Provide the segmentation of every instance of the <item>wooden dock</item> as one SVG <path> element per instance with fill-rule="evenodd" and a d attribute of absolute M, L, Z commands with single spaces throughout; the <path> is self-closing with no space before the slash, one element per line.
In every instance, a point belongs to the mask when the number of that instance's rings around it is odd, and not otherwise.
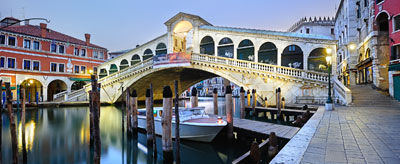
<path fill-rule="evenodd" d="M 268 135 L 272 132 L 276 132 L 275 133 L 279 138 L 290 139 L 298 132 L 300 128 L 296 127 L 289 126 L 276 124 L 265 122 L 250 120 L 246 119 L 234 118 L 233 120 L 233 124 L 234 128 L 237 128 L 245 130 L 262 134 Z M 223 118 L 226 119 L 226 117 Z"/>
<path fill-rule="evenodd" d="M 301 115 L 307 111 L 305 110 L 292 109 L 288 109 L 284 108 L 286 109 L 281 109 L 282 114 L 286 115 L 289 116 L 287 115 L 294 116 Z M 277 108 L 269 108 L 261 107 L 257 107 L 255 108 L 257 113 L 262 112 L 268 112 L 272 114 L 277 114 L 278 111 Z M 248 111 L 252 111 L 252 108 L 250 107 L 246 107 L 245 110 Z M 311 110 L 310 109 L 310 113 L 315 113 L 315 111 Z"/>

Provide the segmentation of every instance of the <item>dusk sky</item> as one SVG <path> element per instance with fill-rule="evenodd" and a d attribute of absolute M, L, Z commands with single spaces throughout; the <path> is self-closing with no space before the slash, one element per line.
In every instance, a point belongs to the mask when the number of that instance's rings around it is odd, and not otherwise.
<path fill-rule="evenodd" d="M 158 1 L 148 0 L 137 1 L 135 0 L 111 0 L 107 1 L 99 0 L 66 0 L 62 1 L 56 0 L 0 0 L 0 20 L 8 16 L 12 16 L 19 19 L 27 18 L 40 17 L 50 19 L 49 28 L 80 39 L 84 41 L 84 33 L 91 33 L 91 42 L 106 48 L 111 52 L 114 51 L 133 48 L 138 44 L 142 44 L 156 37 L 166 33 L 166 27 L 163 23 L 179 12 L 184 12 L 200 16 L 212 24 L 218 26 L 238 27 L 285 31 L 302 17 L 327 16 L 331 17 L 335 15 L 336 8 L 341 0 L 281 0 L 277 1 L 267 0 L 217 0 L 184 1 L 182 0 L 162 0 Z M 37 25 L 44 21 L 32 21 L 31 24 Z"/>

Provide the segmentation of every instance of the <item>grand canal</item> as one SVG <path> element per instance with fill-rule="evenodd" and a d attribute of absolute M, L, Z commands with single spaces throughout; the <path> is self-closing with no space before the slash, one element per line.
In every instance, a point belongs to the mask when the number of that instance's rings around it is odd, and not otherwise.
<path fill-rule="evenodd" d="M 90 161 L 89 138 L 89 107 L 61 107 L 59 108 L 54 108 L 32 109 L 27 111 L 26 118 L 26 139 L 28 154 L 28 163 L 87 163 Z M 127 139 L 126 134 L 122 132 L 122 113 L 120 109 L 114 106 L 102 106 L 100 121 L 102 151 L 101 158 L 101 163 L 162 163 L 162 147 L 161 138 L 157 136 L 158 156 L 157 161 L 153 161 L 153 157 L 148 153 L 145 134 L 139 133 L 137 140 Z M 250 149 L 249 145 L 237 142 L 229 143 L 224 136 L 219 136 L 211 143 L 205 143 L 186 141 L 181 141 L 181 155 L 183 163 L 215 163 L 225 163 L 230 162 Z M 2 159 L 4 163 L 11 163 L 12 158 L 11 149 L 11 139 L 8 116 L 3 112 L 2 143 Z M 22 159 L 21 113 L 16 112 L 17 123 L 18 149 L 20 153 L 19 158 Z M 208 113 L 212 113 L 212 98 L 200 99 L 199 106 L 205 106 Z M 224 114 L 225 103 L 223 98 L 219 98 L 219 112 Z M 238 98 L 234 99 L 235 112 L 235 116 L 239 116 L 238 105 Z M 189 103 L 186 101 L 183 105 Z"/>

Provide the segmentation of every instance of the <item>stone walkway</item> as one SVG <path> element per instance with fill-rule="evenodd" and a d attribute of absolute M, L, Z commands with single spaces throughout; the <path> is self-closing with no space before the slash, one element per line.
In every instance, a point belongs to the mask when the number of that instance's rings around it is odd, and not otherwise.
<path fill-rule="evenodd" d="M 301 163 L 387 163 L 400 164 L 400 107 L 336 107 L 335 111 L 325 111 L 316 131 L 302 159 Z"/>

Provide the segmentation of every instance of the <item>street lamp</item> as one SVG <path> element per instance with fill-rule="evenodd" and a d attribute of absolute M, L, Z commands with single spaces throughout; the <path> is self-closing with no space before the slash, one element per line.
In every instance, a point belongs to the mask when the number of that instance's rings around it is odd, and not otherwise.
<path fill-rule="evenodd" d="M 325 105 L 325 109 L 328 110 L 333 110 L 333 103 L 331 95 L 331 72 L 332 58 L 331 54 L 332 50 L 328 48 L 327 50 L 326 48 L 327 53 L 326 60 L 328 67 L 328 97 Z"/>

